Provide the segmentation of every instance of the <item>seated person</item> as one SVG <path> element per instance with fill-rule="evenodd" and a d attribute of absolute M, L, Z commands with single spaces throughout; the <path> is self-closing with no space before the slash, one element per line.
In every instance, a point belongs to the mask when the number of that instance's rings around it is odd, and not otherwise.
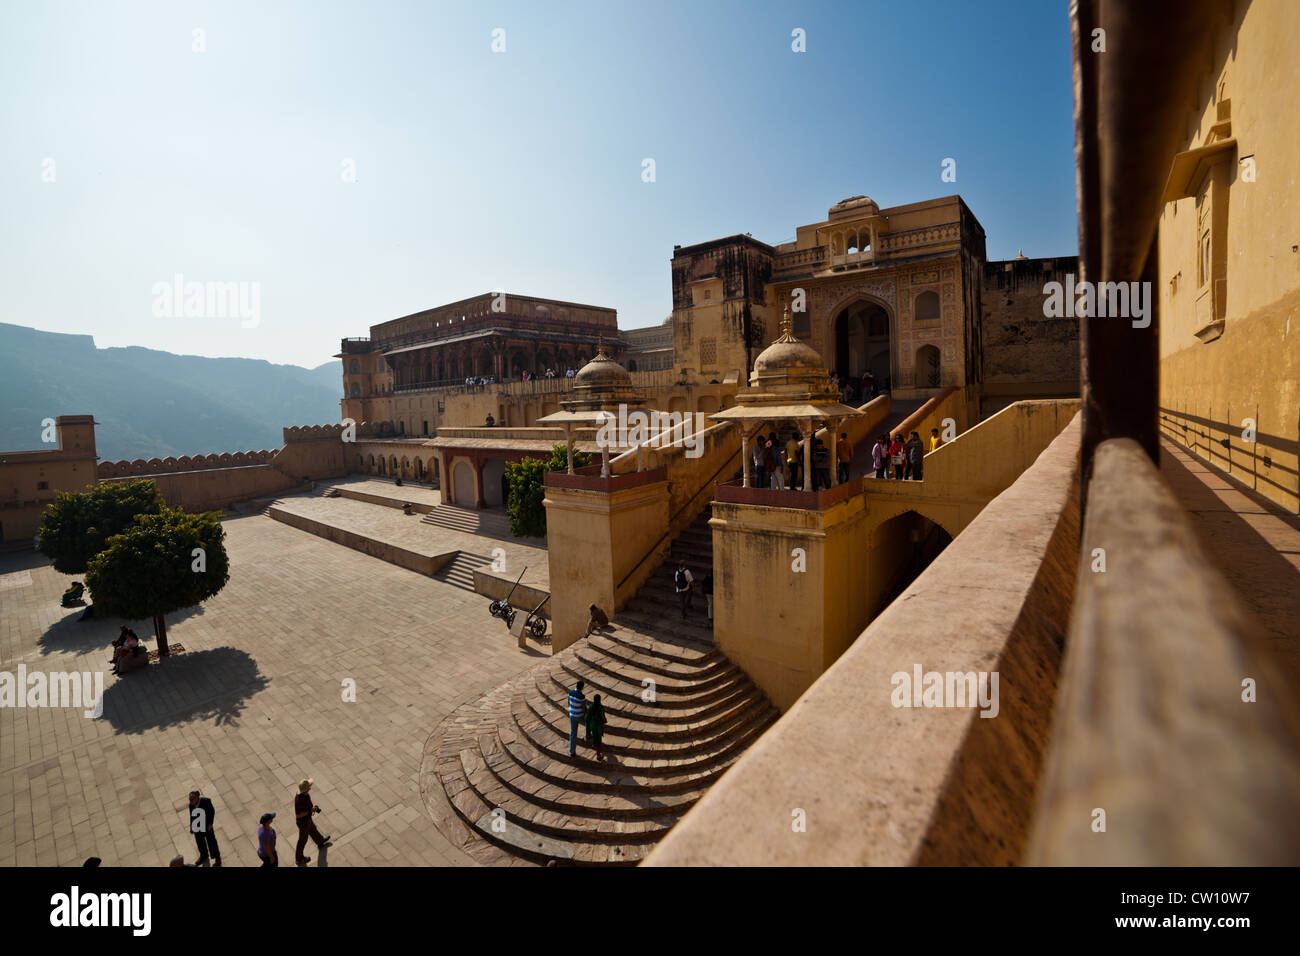
<path fill-rule="evenodd" d="M 586 632 L 583 637 L 590 635 L 593 631 L 604 629 L 609 627 L 609 621 L 607 616 L 597 605 L 593 604 L 589 608 L 590 617 Z"/>

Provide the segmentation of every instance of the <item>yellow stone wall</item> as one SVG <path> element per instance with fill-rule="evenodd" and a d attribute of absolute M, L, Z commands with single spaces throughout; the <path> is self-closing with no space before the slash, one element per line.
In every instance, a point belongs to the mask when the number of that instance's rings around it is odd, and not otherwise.
<path fill-rule="evenodd" d="M 1294 50 L 1300 31 L 1300 5 L 1288 0 L 1259 0 L 1238 6 L 1233 24 L 1219 32 L 1215 60 L 1203 78 L 1199 101 L 1191 105 L 1183 151 L 1205 146 L 1215 125 L 1237 142 L 1189 186 L 1196 193 L 1209 180 L 1208 223 L 1198 214 L 1198 194 L 1167 203 L 1160 221 L 1159 259 L 1161 432 L 1295 514 L 1300 510 L 1298 443 L 1300 439 L 1300 181 L 1294 171 L 1300 152 L 1300 61 Z M 1202 233 L 1210 233 L 1210 275 L 1200 274 Z M 1254 420 L 1257 442 L 1246 441 L 1247 418 Z M 1221 335 L 1211 324 L 1222 319 Z"/>

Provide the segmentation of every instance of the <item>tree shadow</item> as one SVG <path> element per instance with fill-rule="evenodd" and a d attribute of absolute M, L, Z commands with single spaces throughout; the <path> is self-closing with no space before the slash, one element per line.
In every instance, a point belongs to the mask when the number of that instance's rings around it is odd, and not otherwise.
<path fill-rule="evenodd" d="M 136 631 L 146 649 L 157 650 L 157 643 L 153 634 L 153 621 L 148 619 L 133 621 L 110 617 L 95 616 L 86 620 L 81 620 L 85 607 L 77 606 L 66 609 L 66 614 L 46 630 L 36 641 L 42 654 L 63 653 L 83 654 L 102 649 L 104 661 L 108 661 L 112 641 L 118 637 L 120 625 L 124 624 Z M 202 604 L 177 612 L 167 615 L 168 643 L 174 643 L 176 638 L 172 630 L 174 625 L 191 617 L 204 615 Z"/>
<path fill-rule="evenodd" d="M 49 566 L 51 562 L 49 558 L 33 549 L 18 549 L 0 554 L 0 574 Z"/>
<path fill-rule="evenodd" d="M 269 685 L 269 679 L 262 675 L 255 660 L 245 651 L 231 647 L 220 647 L 207 650 L 177 654 L 116 679 L 104 688 L 103 717 L 119 733 L 134 734 L 194 721 L 237 725 L 249 699 Z"/>

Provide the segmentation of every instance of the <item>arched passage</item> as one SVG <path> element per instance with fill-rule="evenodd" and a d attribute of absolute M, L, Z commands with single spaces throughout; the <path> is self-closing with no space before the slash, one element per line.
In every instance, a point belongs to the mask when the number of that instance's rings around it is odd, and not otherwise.
<path fill-rule="evenodd" d="M 474 470 L 467 461 L 458 461 L 453 468 L 453 503 L 463 507 L 474 507 L 476 482 Z"/>
<path fill-rule="evenodd" d="M 488 459 L 482 465 L 482 476 L 484 500 L 484 506 L 488 508 L 499 508 L 504 506 L 506 500 L 505 481 L 505 462 L 501 459 Z"/>
<path fill-rule="evenodd" d="M 917 350 L 915 358 L 915 372 L 914 383 L 917 388 L 938 388 L 941 383 L 941 358 L 939 349 L 933 345 L 923 345 Z"/>
<path fill-rule="evenodd" d="M 939 524 L 913 510 L 909 510 L 881 523 L 872 534 L 868 568 L 868 611 L 873 618 L 910 585 L 952 540 L 952 536 Z"/>
<path fill-rule="evenodd" d="M 883 387 L 891 378 L 891 360 L 890 315 L 883 306 L 871 300 L 858 300 L 849 303 L 839 310 L 834 322 L 835 349 L 834 368 L 841 380 L 860 379 L 868 370 L 873 374 L 879 386 Z"/>

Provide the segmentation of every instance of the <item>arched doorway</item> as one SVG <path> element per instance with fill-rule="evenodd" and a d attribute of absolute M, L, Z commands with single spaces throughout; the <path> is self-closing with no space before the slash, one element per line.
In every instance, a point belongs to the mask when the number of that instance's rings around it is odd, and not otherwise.
<path fill-rule="evenodd" d="M 453 504 L 464 507 L 475 507 L 475 476 L 473 468 L 468 462 L 460 461 L 455 464 L 453 471 Z"/>
<path fill-rule="evenodd" d="M 951 535 L 937 523 L 915 511 L 910 510 L 885 521 L 872 534 L 869 558 L 869 585 L 868 606 L 873 617 L 896 598 L 924 571 L 952 540 Z"/>
<path fill-rule="evenodd" d="M 915 371 L 914 382 L 916 388 L 938 388 L 941 383 L 941 360 L 940 351 L 935 345 L 925 345 L 917 350 L 915 358 Z"/>
<path fill-rule="evenodd" d="M 890 315 L 883 306 L 873 301 L 860 300 L 847 304 L 837 315 L 834 324 L 835 351 L 834 368 L 841 380 L 859 379 L 870 370 L 881 388 L 891 379 L 891 366 Z"/>
<path fill-rule="evenodd" d="M 482 476 L 484 500 L 484 506 L 488 508 L 499 508 L 504 506 L 506 500 L 505 485 L 505 462 L 501 459 L 487 459 L 482 466 Z"/>

